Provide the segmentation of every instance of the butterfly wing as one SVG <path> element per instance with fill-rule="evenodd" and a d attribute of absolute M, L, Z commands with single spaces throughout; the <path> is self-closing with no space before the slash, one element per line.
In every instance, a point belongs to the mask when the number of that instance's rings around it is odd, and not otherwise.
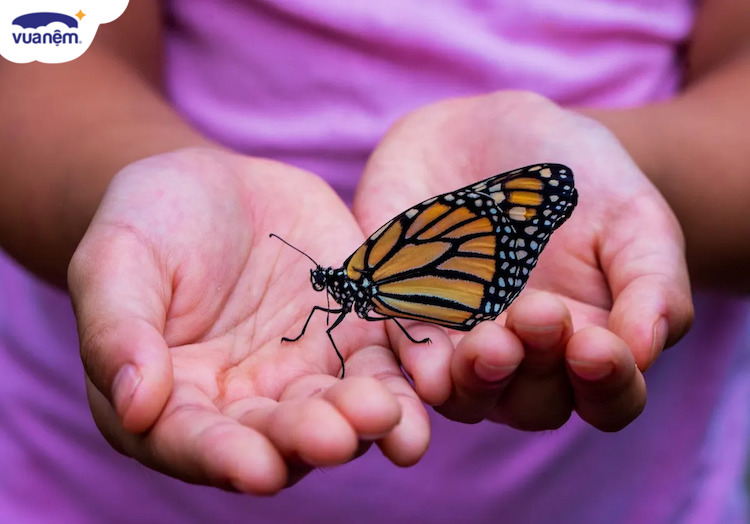
<path fill-rule="evenodd" d="M 375 232 L 344 264 L 348 277 L 362 288 L 368 288 L 369 307 L 380 315 L 421 320 L 460 330 L 470 330 L 478 321 L 496 318 L 520 292 L 550 235 L 570 214 L 577 200 L 571 170 L 559 164 L 540 164 L 501 174 L 463 188 L 426 200 L 395 217 Z"/>

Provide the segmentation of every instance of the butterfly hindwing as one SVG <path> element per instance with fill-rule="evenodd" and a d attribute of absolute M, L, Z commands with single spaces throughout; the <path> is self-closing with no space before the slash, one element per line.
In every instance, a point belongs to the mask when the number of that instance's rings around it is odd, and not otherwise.
<path fill-rule="evenodd" d="M 417 319 L 461 329 L 481 306 L 487 285 L 495 273 L 497 242 L 492 219 L 483 216 L 470 206 L 452 204 L 437 197 L 414 207 L 399 217 L 402 233 L 395 251 L 372 268 L 373 280 L 377 288 L 372 300 L 376 312 L 383 315 Z"/>

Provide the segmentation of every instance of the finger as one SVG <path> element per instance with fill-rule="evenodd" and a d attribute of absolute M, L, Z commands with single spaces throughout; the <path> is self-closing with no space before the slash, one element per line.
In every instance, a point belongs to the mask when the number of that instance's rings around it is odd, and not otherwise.
<path fill-rule="evenodd" d="M 383 454 L 396 465 L 404 467 L 416 464 L 426 451 L 430 440 L 430 426 L 429 417 L 422 402 L 403 374 L 392 352 L 376 346 L 371 346 L 355 353 L 346 364 L 351 369 L 352 377 L 361 376 L 370 376 L 376 378 L 394 397 L 399 407 L 399 419 L 397 425 L 376 441 Z"/>
<path fill-rule="evenodd" d="M 396 399 L 385 386 L 373 378 L 365 377 L 352 377 L 351 380 L 341 381 L 325 391 L 321 396 L 330 402 L 349 422 L 360 438 L 371 440 L 375 440 L 384 436 L 398 424 L 401 414 L 399 405 Z"/>
<path fill-rule="evenodd" d="M 644 410 L 646 399 L 646 386 L 643 376 L 636 366 L 635 361 L 628 346 L 618 337 L 607 330 L 597 327 L 591 327 L 576 332 L 569 342 L 566 355 L 570 378 L 574 392 L 576 410 L 583 420 L 604 431 L 618 431 L 634 420 Z"/>
<path fill-rule="evenodd" d="M 359 445 L 358 435 L 342 414 L 330 403 L 320 398 L 310 398 L 305 400 L 281 401 L 272 409 L 265 412 L 249 413 L 241 418 L 241 422 L 257 430 L 267 436 L 284 457 L 293 460 L 298 460 L 312 467 L 334 466 L 349 461 L 355 456 Z"/>
<path fill-rule="evenodd" d="M 398 385 L 390 385 L 391 389 L 396 392 L 401 409 L 402 416 L 398 425 L 390 432 L 377 442 L 378 446 L 386 457 L 397 466 L 406 467 L 416 464 L 426 452 L 430 441 L 431 433 L 429 416 L 422 403 L 405 380 L 393 378 L 385 379 Z"/>
<path fill-rule="evenodd" d="M 349 461 L 356 455 L 359 443 L 357 434 L 341 413 L 327 401 L 318 397 L 302 399 L 285 400 L 269 405 L 253 405 L 252 399 L 239 405 L 245 411 L 237 417 L 239 422 L 266 436 L 286 461 L 292 464 L 299 463 L 312 467 L 334 466 Z"/>
<path fill-rule="evenodd" d="M 398 424 L 401 415 L 399 405 L 391 392 L 374 378 L 350 376 L 342 381 L 326 375 L 307 375 L 287 387 L 277 402 L 270 402 L 266 399 L 248 398 L 235 402 L 224 410 L 230 416 L 268 436 L 284 457 L 292 463 L 298 461 L 313 467 L 341 464 L 357 456 L 360 446 L 360 439 L 374 440 L 388 433 Z"/>
<path fill-rule="evenodd" d="M 173 379 L 170 355 L 160 325 L 165 315 L 159 276 L 154 269 L 154 263 L 147 251 L 128 235 L 114 236 L 99 242 L 108 248 L 93 250 L 95 232 L 78 249 L 69 267 L 69 287 L 78 324 L 81 356 L 87 376 L 99 391 L 113 404 L 125 430 L 134 433 L 145 431 L 154 423 L 162 410 L 172 389 Z"/>
<path fill-rule="evenodd" d="M 607 230 L 601 240 L 601 262 L 611 288 L 614 300 L 608 327 L 624 341 L 632 351 L 639 369 L 646 370 L 665 347 L 674 343 L 686 333 L 692 323 L 693 311 L 689 279 L 684 254 L 684 243 L 678 225 L 666 209 L 660 208 L 653 198 L 633 200 L 627 212 L 647 227 L 634 227 L 633 220 L 612 220 L 615 229 Z"/>
<path fill-rule="evenodd" d="M 457 343 L 452 361 L 451 370 L 454 386 L 452 395 L 445 403 L 436 409 L 449 419 L 468 423 L 480 422 L 494 408 L 497 401 L 524 357 L 524 349 L 519 339 L 509 330 L 494 322 L 483 322 L 478 325 Z"/>
<path fill-rule="evenodd" d="M 564 355 L 566 344 L 572 333 L 572 323 L 569 312 L 563 303 L 552 294 L 537 292 L 524 295 L 518 298 L 508 313 L 506 325 L 522 342 L 525 352 L 524 358 L 511 383 L 505 390 L 491 418 L 519 429 L 530 430 L 556 429 L 568 420 L 573 408 L 572 393 L 565 368 Z"/>
<path fill-rule="evenodd" d="M 92 409 L 98 414 L 96 418 L 100 428 L 109 441 L 118 443 L 117 448 L 151 468 L 187 482 L 212 485 L 224 489 L 259 495 L 275 494 L 288 484 L 287 468 L 280 454 L 265 436 L 217 412 L 215 406 L 201 393 L 196 390 L 181 390 L 180 401 L 171 402 L 151 431 L 144 436 L 138 436 L 125 432 L 118 423 L 117 416 L 99 391 L 91 388 Z M 101 409 L 108 409 L 108 416 Z"/>
<path fill-rule="evenodd" d="M 451 394 L 452 386 L 452 381 L 450 373 L 454 345 L 443 328 L 417 322 L 411 323 L 401 321 L 403 325 L 413 339 L 419 341 L 428 339 L 429 342 L 416 342 L 410 341 L 394 322 L 387 320 L 388 335 L 392 346 L 404 369 L 409 375 L 420 398 L 425 402 L 431 405 L 439 405 L 444 403 Z"/>

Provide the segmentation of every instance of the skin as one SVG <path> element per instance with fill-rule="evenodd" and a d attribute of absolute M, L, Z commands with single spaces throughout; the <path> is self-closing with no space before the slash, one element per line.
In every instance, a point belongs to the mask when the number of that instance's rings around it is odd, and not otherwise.
<path fill-rule="evenodd" d="M 579 203 L 571 218 L 551 236 L 525 291 L 509 309 L 505 327 L 523 342 L 524 351 L 503 353 L 504 345 L 492 344 L 486 329 L 477 329 L 464 336 L 427 325 L 409 328 L 414 338 L 429 337 L 435 342 L 430 348 L 410 343 L 391 330 L 400 358 L 413 373 L 419 395 L 455 420 L 470 421 L 488 418 L 522 429 L 547 429 L 563 425 L 574 407 L 584 419 L 603 430 L 618 430 L 640 413 L 645 401 L 645 385 L 641 372 L 649 367 L 667 341 L 674 342 L 687 330 L 692 314 L 689 282 L 679 225 L 659 193 L 634 164 L 612 135 L 598 124 L 529 93 L 502 92 L 486 96 L 442 102 L 408 115 L 385 136 L 369 161 L 355 199 L 354 214 L 369 231 L 409 201 L 417 201 L 482 178 L 480 174 L 533 163 L 533 159 L 554 158 L 572 168 L 580 194 Z M 487 379 L 495 378 L 492 401 L 475 402 L 475 397 L 487 396 Z M 492 357 L 494 366 L 513 374 L 505 379 L 486 369 Z M 419 366 L 429 353 L 432 367 Z M 402 188 L 396 196 L 387 190 L 397 185 Z"/>
<path fill-rule="evenodd" d="M 69 288 L 76 312 L 90 403 L 98 427 L 114 447 L 150 467 L 188 481 L 253 493 L 275 493 L 317 467 L 352 461 L 374 441 L 394 464 L 409 465 L 420 459 L 429 441 L 429 423 L 420 398 L 450 418 L 465 422 L 488 419 L 531 431 L 559 427 L 573 411 L 601 430 L 618 430 L 636 417 L 646 401 L 643 374 L 665 346 L 678 340 L 693 319 L 683 236 L 694 281 L 748 289 L 739 268 L 750 259 L 749 247 L 727 233 L 727 222 L 742 228 L 743 203 L 748 201 L 746 133 L 740 132 L 750 110 L 750 58 L 745 46 L 748 9 L 728 0 L 711 0 L 702 7 L 690 51 L 692 67 L 685 91 L 670 102 L 623 111 L 565 110 L 533 94 L 508 92 L 438 103 L 405 116 L 379 144 L 365 170 L 352 214 L 317 176 L 288 166 L 227 151 L 194 132 L 166 103 L 159 89 L 159 7 L 156 2 L 133 2 L 121 20 L 102 28 L 93 46 L 80 60 L 57 66 L 0 64 L 0 168 L 2 172 L 0 239 L 5 250 L 46 279 Z M 571 220 L 554 234 L 525 292 L 498 322 L 486 323 L 463 336 L 428 325 L 408 325 L 414 338 L 431 337 L 431 345 L 411 345 L 395 326 L 349 318 L 334 332 L 347 364 L 347 380 L 336 380 L 340 366 L 322 329 L 311 329 L 298 343 L 281 345 L 280 337 L 296 333 L 319 296 L 305 287 L 310 262 L 266 235 L 273 231 L 323 262 L 344 260 L 369 233 L 396 213 L 425 198 L 499 171 L 538 161 L 539 156 L 572 165 L 582 199 Z M 724 152 L 707 188 L 703 175 L 716 159 L 715 149 Z M 391 349 L 416 383 L 410 388 Z M 304 203 L 290 197 L 292 189 L 306 193 Z M 383 193 L 396 182 L 399 193 Z M 706 121 L 719 133 L 705 133 Z"/>
<path fill-rule="evenodd" d="M 315 301 L 314 293 L 300 294 L 300 282 L 288 275 L 307 273 L 309 263 L 266 235 L 270 228 L 305 246 L 307 232 L 324 232 L 316 237 L 327 245 L 320 256 L 341 257 L 347 244 L 360 244 L 363 235 L 348 209 L 319 177 L 289 166 L 208 149 L 191 149 L 154 157 L 130 165 L 115 177 L 70 266 L 70 290 L 87 289 L 87 293 L 73 293 L 84 361 L 88 363 L 89 400 L 98 426 L 114 447 L 156 469 L 186 480 L 257 493 L 272 493 L 297 480 L 313 468 L 349 461 L 375 441 L 390 460 L 399 465 L 412 465 L 424 452 L 430 435 L 426 411 L 400 371 L 382 326 L 348 323 L 335 333 L 340 347 L 348 356 L 346 381 L 337 380 L 339 362 L 322 332 L 311 333 L 298 343 L 281 345 L 280 338 L 298 328 Z M 293 190 L 305 191 L 306 198 L 300 203 Z M 111 392 L 116 412 L 101 391 Z"/>

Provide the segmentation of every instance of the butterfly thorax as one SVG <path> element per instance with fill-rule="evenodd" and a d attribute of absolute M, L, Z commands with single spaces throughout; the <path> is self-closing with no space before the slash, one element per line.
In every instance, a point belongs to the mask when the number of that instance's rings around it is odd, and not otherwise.
<path fill-rule="evenodd" d="M 359 317 L 365 318 L 374 307 L 371 299 L 376 288 L 371 284 L 371 280 L 364 276 L 356 281 L 351 279 L 343 267 L 337 269 L 319 267 L 311 271 L 311 281 L 314 289 L 318 291 L 327 290 L 331 297 L 346 311 L 355 310 Z"/>

